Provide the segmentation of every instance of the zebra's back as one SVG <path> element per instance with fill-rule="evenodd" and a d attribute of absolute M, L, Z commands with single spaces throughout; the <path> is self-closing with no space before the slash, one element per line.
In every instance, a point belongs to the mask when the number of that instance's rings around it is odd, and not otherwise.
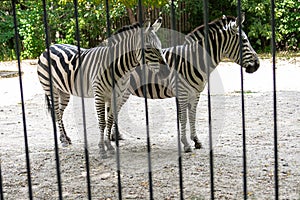
<path fill-rule="evenodd" d="M 50 51 L 51 70 L 53 83 L 53 86 L 63 92 L 77 96 L 81 96 L 80 88 L 79 69 L 79 58 L 78 47 L 73 45 L 65 44 L 54 44 L 49 47 Z M 45 91 L 50 91 L 50 83 L 49 76 L 50 70 L 48 62 L 48 52 L 46 51 L 40 55 L 38 63 L 39 65 L 37 69 L 39 79 Z M 88 67 L 83 62 L 80 67 L 83 71 L 84 85 L 84 89 L 83 93 L 84 97 L 93 97 L 89 79 L 86 75 L 86 71 L 88 71 Z M 81 52 L 80 57 L 82 61 L 89 50 L 81 48 L 80 52 Z"/>

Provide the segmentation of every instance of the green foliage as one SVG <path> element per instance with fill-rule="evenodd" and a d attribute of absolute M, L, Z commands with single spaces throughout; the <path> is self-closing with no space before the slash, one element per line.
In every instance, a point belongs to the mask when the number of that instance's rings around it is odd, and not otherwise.
<path fill-rule="evenodd" d="M 0 53 L 0 60 L 13 59 L 14 57 L 13 44 L 14 34 L 13 17 L 10 15 L 8 10 L 4 11 L 5 10 L 0 10 Z"/>
<path fill-rule="evenodd" d="M 246 14 L 246 21 L 244 24 L 244 30 L 247 32 L 251 42 L 254 48 L 261 52 L 269 51 L 270 50 L 271 28 L 271 15 L 270 8 L 271 6 L 270 1 L 248 0 L 244 0 L 242 5 L 242 9 Z"/>
<path fill-rule="evenodd" d="M 277 32 L 276 39 L 280 48 L 282 49 L 291 50 L 299 50 L 300 48 L 300 1 L 288 0 L 281 0 L 277 2 L 276 6 Z"/>
<path fill-rule="evenodd" d="M 18 5 L 17 17 L 19 20 L 19 26 L 18 26 L 20 38 L 21 39 L 22 49 L 21 54 L 22 58 L 35 58 L 39 56 L 41 52 L 45 49 L 44 44 L 43 18 L 41 17 L 43 16 L 42 11 L 42 7 L 40 3 L 33 2 L 29 1 L 27 5 L 31 9 L 20 9 L 20 6 Z"/>
<path fill-rule="evenodd" d="M 45 36 L 44 31 L 42 1 L 35 1 L 17 0 L 17 12 L 18 26 L 21 48 L 22 58 L 37 58 L 45 48 Z M 246 13 L 246 18 L 243 29 L 248 35 L 251 42 L 255 50 L 259 52 L 270 52 L 271 26 L 270 0 L 242 0 L 242 11 Z M 97 46 L 101 41 L 107 37 L 105 4 L 104 0 L 78 0 L 78 15 L 81 42 L 81 46 L 87 48 Z M 288 0 L 277 0 L 275 13 L 276 21 L 276 39 L 277 49 L 299 51 L 300 49 L 300 1 Z M 74 15 L 74 9 L 73 0 L 60 0 L 58 1 L 47 1 L 48 20 L 51 43 L 61 43 L 76 44 L 75 35 L 76 29 Z M 14 28 L 11 5 L 11 1 L 2 1 L 0 5 L 0 60 L 15 59 L 14 47 L 15 43 L 14 38 Z M 185 33 L 190 31 L 203 23 L 203 8 L 202 1 L 196 0 L 179 0 L 175 2 L 177 19 L 181 20 L 181 13 L 189 16 L 188 24 L 193 25 Z M 137 14 L 137 0 L 110 0 L 110 14 L 113 29 L 127 22 L 129 10 L 133 15 Z M 226 0 L 224 1 L 209 1 L 209 20 L 221 17 L 223 14 L 237 16 L 237 4 L 236 0 Z M 159 8 L 164 13 L 170 13 L 170 9 L 169 0 L 143 0 L 143 6 L 147 9 Z"/>
<path fill-rule="evenodd" d="M 81 47 L 89 48 L 98 45 L 106 36 L 106 18 L 105 9 L 101 2 L 95 0 L 93 1 L 79 1 L 78 10 L 78 20 L 80 33 L 81 43 Z M 64 1 L 60 1 L 56 6 L 49 14 L 49 20 L 51 24 L 52 33 L 53 43 L 61 43 L 76 44 L 76 40 L 75 36 L 76 30 L 76 24 L 74 16 L 74 9 L 73 0 L 66 0 Z"/>
<path fill-rule="evenodd" d="M 209 1 L 208 7 L 209 13 L 209 21 L 222 17 L 222 15 L 231 15 L 235 16 L 236 11 L 235 7 L 231 5 L 228 1 Z M 191 21 L 191 23 L 197 26 L 198 26 L 204 23 L 204 18 L 203 5 L 203 1 L 195 0 L 186 1 L 182 0 L 184 3 L 185 1 L 185 8 L 186 6 L 185 12 L 189 13 Z"/>
<path fill-rule="evenodd" d="M 165 5 L 169 3 L 169 1 L 167 0 L 146 0 L 142 1 L 142 2 L 144 6 L 149 8 L 149 7 L 153 8 L 155 7 L 159 8 L 164 6 Z M 139 1 L 135 0 L 116 0 L 114 1 L 110 1 L 111 4 L 121 4 L 125 6 L 126 7 L 130 8 L 134 8 L 136 7 L 138 3 L 137 2 Z"/>

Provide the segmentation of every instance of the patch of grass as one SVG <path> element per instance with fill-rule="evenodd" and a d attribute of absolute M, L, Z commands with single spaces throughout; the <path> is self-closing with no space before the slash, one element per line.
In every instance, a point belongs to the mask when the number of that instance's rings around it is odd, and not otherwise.
<path fill-rule="evenodd" d="M 204 200 L 206 199 L 202 196 L 197 196 L 199 197 L 193 196 L 189 197 L 190 200 Z"/>
<path fill-rule="evenodd" d="M 244 90 L 244 94 L 249 94 L 258 93 L 250 90 L 249 90 Z M 241 93 L 241 91 L 235 91 L 232 93 Z"/>
<path fill-rule="evenodd" d="M 276 57 L 281 58 L 286 58 L 288 59 L 296 57 L 300 57 L 300 52 L 295 52 L 283 51 L 279 51 L 281 52 L 276 52 Z M 260 52 L 259 57 L 265 59 L 272 58 L 272 54 L 270 53 L 261 53 Z"/>
<path fill-rule="evenodd" d="M 297 57 L 300 57 L 300 52 L 295 52 L 283 51 L 279 51 L 281 52 L 276 52 L 276 57 L 279 58 L 289 59 Z M 272 58 L 272 54 L 270 53 L 260 53 L 258 54 L 259 58 L 264 59 L 268 59 Z M 222 61 L 223 62 L 233 62 L 233 61 L 227 58 L 223 58 Z"/>

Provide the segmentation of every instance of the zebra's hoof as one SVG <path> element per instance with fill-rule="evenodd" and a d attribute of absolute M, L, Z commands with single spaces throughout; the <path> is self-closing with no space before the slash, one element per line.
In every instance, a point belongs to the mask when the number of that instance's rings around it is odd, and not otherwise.
<path fill-rule="evenodd" d="M 111 134 L 110 140 L 112 141 L 116 141 L 116 134 Z M 119 138 L 118 136 L 119 140 L 124 140 L 124 138 L 123 134 L 120 134 L 119 132 Z"/>
<path fill-rule="evenodd" d="M 184 148 L 185 153 L 187 153 L 192 152 L 192 148 L 189 146 L 185 147 Z"/>
<path fill-rule="evenodd" d="M 195 149 L 201 149 L 202 148 L 202 144 L 199 142 L 195 142 Z"/>
<path fill-rule="evenodd" d="M 110 155 L 114 155 L 115 153 L 115 149 L 113 148 L 111 149 L 108 150 L 108 151 Z"/>
<path fill-rule="evenodd" d="M 111 141 L 107 140 L 106 139 L 105 144 L 107 148 L 107 152 L 108 150 L 109 154 L 114 155 L 115 154 L 115 150 L 113 146 L 111 145 Z"/>
<path fill-rule="evenodd" d="M 67 135 L 66 140 L 69 144 L 70 146 L 72 144 L 71 140 Z"/>
<path fill-rule="evenodd" d="M 103 159 L 107 159 L 108 157 L 107 153 L 105 152 L 100 152 L 100 158 Z"/>
<path fill-rule="evenodd" d="M 63 137 L 65 136 L 61 136 L 60 139 L 61 142 L 63 147 L 67 147 L 72 144 L 71 139 L 67 136 Z"/>
<path fill-rule="evenodd" d="M 67 147 L 71 145 L 72 144 L 71 141 L 65 140 L 60 143 L 62 143 L 62 147 Z"/>

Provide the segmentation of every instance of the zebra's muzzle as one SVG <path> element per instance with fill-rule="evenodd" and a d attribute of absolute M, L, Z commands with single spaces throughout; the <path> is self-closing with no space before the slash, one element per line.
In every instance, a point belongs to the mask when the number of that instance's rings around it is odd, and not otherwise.
<path fill-rule="evenodd" d="M 255 58 L 254 64 L 247 67 L 246 70 L 247 73 L 252 73 L 256 71 L 257 71 L 258 67 L 259 69 L 260 63 L 258 57 L 256 60 Z"/>

